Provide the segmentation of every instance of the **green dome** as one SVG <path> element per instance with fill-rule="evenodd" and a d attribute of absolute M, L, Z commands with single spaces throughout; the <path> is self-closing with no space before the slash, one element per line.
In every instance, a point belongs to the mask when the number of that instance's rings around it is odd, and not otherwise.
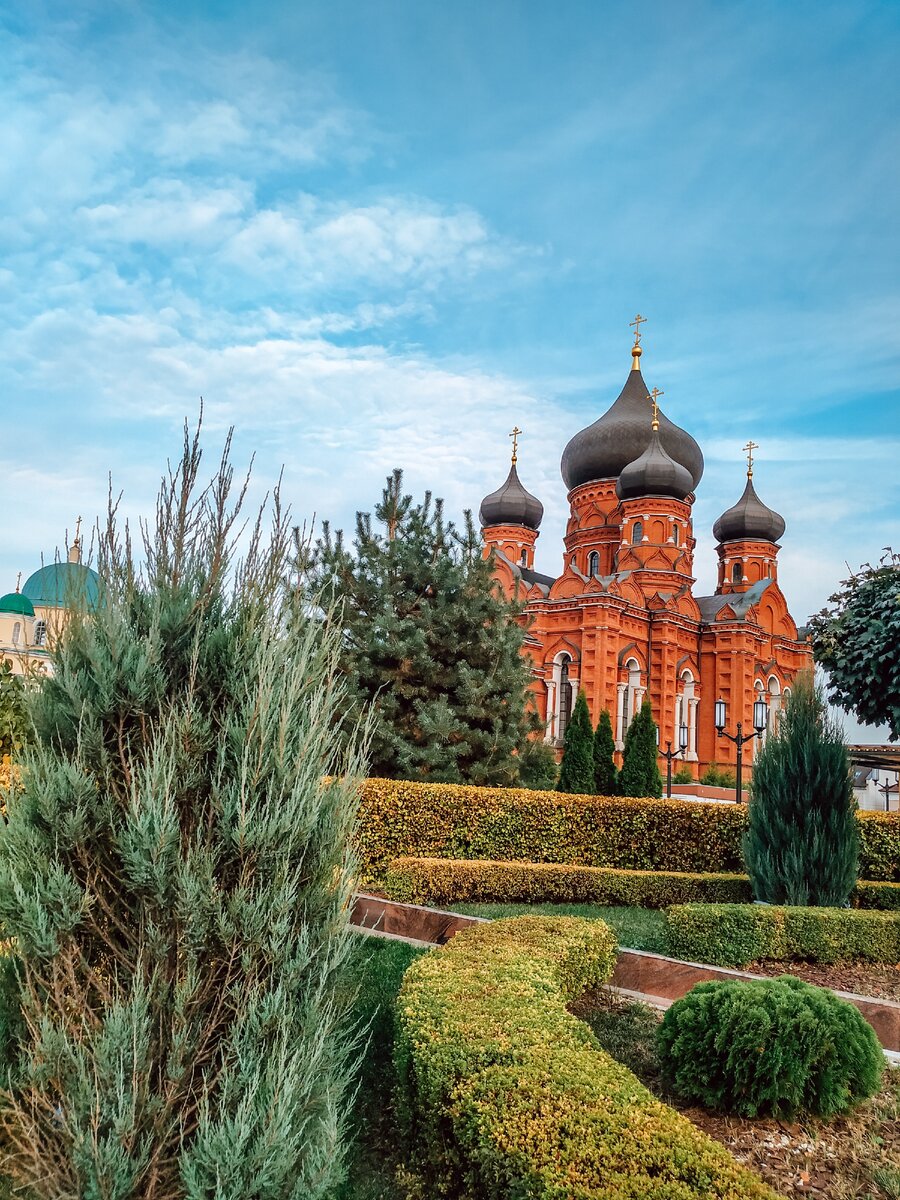
<path fill-rule="evenodd" d="M 99 605 L 101 582 L 97 573 L 82 563 L 65 561 L 53 563 L 43 567 L 31 575 L 25 583 L 21 593 L 35 606 L 54 607 L 73 607 L 84 603 L 91 610 Z"/>
<path fill-rule="evenodd" d="M 11 614 L 34 617 L 34 608 L 30 599 L 20 592 L 13 592 L 0 597 L 0 614 Z"/>

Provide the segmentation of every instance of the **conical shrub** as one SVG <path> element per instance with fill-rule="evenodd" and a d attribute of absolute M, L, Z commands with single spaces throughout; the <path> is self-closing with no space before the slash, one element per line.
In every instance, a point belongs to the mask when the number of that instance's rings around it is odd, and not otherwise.
<path fill-rule="evenodd" d="M 775 904 L 845 906 L 858 876 L 859 841 L 849 760 L 840 727 L 829 714 L 822 690 L 808 673 L 797 678 L 776 725 L 757 757 L 754 769 L 747 831 L 744 840 L 744 857 L 757 899 Z"/>
<path fill-rule="evenodd" d="M 557 791 L 576 794 L 594 794 L 593 731 L 585 692 L 580 690 L 565 732 L 563 757 L 561 763 Z"/>
<path fill-rule="evenodd" d="M 649 699 L 644 699 L 641 709 L 632 721 L 626 734 L 623 756 L 623 764 L 619 777 L 619 789 L 622 795 L 637 797 L 662 797 L 662 779 L 658 764 L 658 752 L 656 728 Z"/>
<path fill-rule="evenodd" d="M 610 713 L 608 709 L 604 709 L 601 713 L 594 735 L 593 747 L 594 769 L 594 789 L 597 795 L 608 796 L 616 794 L 618 773 L 614 760 L 615 744 Z"/>

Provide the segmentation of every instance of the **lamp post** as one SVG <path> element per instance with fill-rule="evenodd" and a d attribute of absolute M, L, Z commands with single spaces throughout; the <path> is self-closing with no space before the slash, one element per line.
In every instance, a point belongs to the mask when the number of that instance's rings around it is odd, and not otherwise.
<path fill-rule="evenodd" d="M 683 754 L 688 745 L 689 735 L 687 724 L 682 723 L 678 729 L 678 738 L 679 744 L 677 749 L 672 751 L 672 741 L 666 741 L 666 751 L 659 751 L 660 756 L 665 758 L 667 762 L 666 785 L 666 794 L 670 799 L 672 795 L 672 764 L 673 760 Z M 659 730 L 657 726 L 657 742 L 659 745 Z"/>
<path fill-rule="evenodd" d="M 743 746 L 755 737 L 761 737 L 767 726 L 768 720 L 768 707 L 764 701 L 760 700 L 755 701 L 753 707 L 753 716 L 754 732 L 744 734 L 742 722 L 738 722 L 736 734 L 727 733 L 725 729 L 727 718 L 727 708 L 724 700 L 720 699 L 715 702 L 715 726 L 718 734 L 725 737 L 737 746 L 736 778 L 736 802 L 743 803 L 742 784 L 742 770 Z"/>

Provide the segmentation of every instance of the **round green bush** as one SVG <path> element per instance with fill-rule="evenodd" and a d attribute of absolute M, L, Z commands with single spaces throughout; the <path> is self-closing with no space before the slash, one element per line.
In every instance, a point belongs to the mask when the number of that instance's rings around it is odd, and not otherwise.
<path fill-rule="evenodd" d="M 826 1117 L 839 1113 L 878 1091 L 885 1059 L 875 1033 L 856 1008 L 827 991 L 786 975 L 776 979 L 701 983 L 669 1008 L 659 1028 L 658 1045 L 664 1080 L 684 1099 L 751 1118 L 758 1115 L 791 1116 L 800 1111 Z"/>

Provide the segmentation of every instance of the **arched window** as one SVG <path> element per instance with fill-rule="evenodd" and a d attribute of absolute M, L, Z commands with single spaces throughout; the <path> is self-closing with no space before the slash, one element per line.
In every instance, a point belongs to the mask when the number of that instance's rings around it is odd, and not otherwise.
<path fill-rule="evenodd" d="M 632 544 L 639 544 L 643 538 L 643 523 L 640 521 L 634 521 L 632 528 Z"/>
<path fill-rule="evenodd" d="M 569 679 L 569 671 L 572 660 L 569 655 L 565 654 L 560 658 L 559 671 L 559 681 L 557 701 L 557 737 L 560 741 L 564 740 L 566 729 L 572 712 L 572 685 Z"/>
<path fill-rule="evenodd" d="M 675 723 L 674 737 L 676 745 L 679 737 L 679 728 L 682 723 L 688 727 L 688 744 L 683 758 L 692 760 L 696 758 L 697 727 L 697 707 L 698 703 L 695 693 L 696 684 L 692 672 L 686 668 L 680 675 L 681 692 L 676 698 Z"/>
<path fill-rule="evenodd" d="M 520 559 L 520 565 L 527 568 L 527 550 L 522 549 Z"/>
<path fill-rule="evenodd" d="M 680 534 L 680 530 L 678 524 L 674 524 L 672 528 L 672 540 L 674 545 L 677 546 L 679 545 Z"/>
<path fill-rule="evenodd" d="M 732 584 L 739 584 L 743 582 L 743 568 L 741 562 L 734 562 L 732 569 Z"/>
<path fill-rule="evenodd" d="M 12 633 L 12 641 L 13 645 L 18 645 L 21 637 L 21 622 L 14 622 Z"/>
<path fill-rule="evenodd" d="M 40 619 L 35 622 L 34 631 L 34 646 L 39 647 L 45 645 L 47 629 L 46 620 Z"/>
<path fill-rule="evenodd" d="M 783 701 L 782 688 L 779 680 L 773 675 L 767 680 L 768 690 L 769 711 L 768 728 L 768 732 L 772 732 L 776 729 Z"/>
<path fill-rule="evenodd" d="M 588 574 L 590 578 L 598 577 L 600 573 L 600 560 L 599 553 L 595 551 L 589 555 L 588 564 Z"/>

